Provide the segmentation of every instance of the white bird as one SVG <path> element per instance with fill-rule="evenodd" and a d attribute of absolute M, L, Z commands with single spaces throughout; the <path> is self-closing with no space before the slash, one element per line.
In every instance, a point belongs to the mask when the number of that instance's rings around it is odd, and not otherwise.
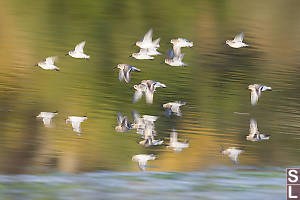
<path fill-rule="evenodd" d="M 165 59 L 165 63 L 171 66 L 187 66 L 186 64 L 182 62 L 184 55 L 182 52 L 181 54 L 180 47 L 176 47 L 174 48 L 169 50 L 168 53 L 169 58 Z"/>
<path fill-rule="evenodd" d="M 178 39 L 173 39 L 169 42 L 172 44 L 174 45 L 172 46 L 183 47 L 193 47 L 193 42 L 190 41 L 184 38 L 176 38 Z"/>
<path fill-rule="evenodd" d="M 187 142 L 178 142 L 177 136 L 177 132 L 173 129 L 173 130 L 170 135 L 170 143 L 168 147 L 168 148 L 172 148 L 175 152 L 180 152 L 183 150 L 181 149 L 187 148 L 189 147 L 189 143 Z"/>
<path fill-rule="evenodd" d="M 258 100 L 262 94 L 263 90 L 264 91 L 272 90 L 272 88 L 264 85 L 256 84 L 252 84 L 254 85 L 250 85 L 249 84 L 248 89 L 251 90 L 251 103 L 253 106 L 257 104 Z"/>
<path fill-rule="evenodd" d="M 47 57 L 45 60 L 38 62 L 39 63 L 35 65 L 38 66 L 42 68 L 42 69 L 49 70 L 54 70 L 59 71 L 59 68 L 58 67 L 54 65 L 54 62 L 57 58 L 57 56 L 53 56 L 55 57 Z"/>
<path fill-rule="evenodd" d="M 71 57 L 78 58 L 82 58 L 89 59 L 90 57 L 90 56 L 85 54 L 83 50 L 83 49 L 85 45 L 86 41 L 84 41 L 76 45 L 74 50 L 69 51 L 68 54 L 65 55 L 70 55 Z"/>
<path fill-rule="evenodd" d="M 152 41 L 152 37 L 153 31 L 151 28 L 144 36 L 142 40 L 136 42 L 136 46 L 137 46 L 143 49 L 159 48 L 160 47 L 159 42 L 160 42 L 160 38 L 159 38 L 154 41 Z"/>
<path fill-rule="evenodd" d="M 80 136 L 81 130 L 81 126 L 80 128 L 81 122 L 82 122 L 88 119 L 86 116 L 81 117 L 75 116 L 68 116 L 68 118 L 66 120 L 66 124 L 71 123 L 72 125 L 73 131 L 77 132 Z"/>
<path fill-rule="evenodd" d="M 145 171 L 146 167 L 147 161 L 151 160 L 155 160 L 156 158 L 157 157 L 153 154 L 148 155 L 146 154 L 139 154 L 134 156 L 133 155 L 132 160 L 138 162 L 139 168 L 144 171 Z"/>
<path fill-rule="evenodd" d="M 118 113 L 118 117 L 117 118 L 118 124 L 115 128 L 116 131 L 119 132 L 126 132 L 132 128 L 131 124 L 128 120 L 128 117 L 126 116 L 124 116 L 120 113 Z"/>
<path fill-rule="evenodd" d="M 153 103 L 153 97 L 154 93 L 156 90 L 156 88 L 160 87 L 164 88 L 167 86 L 164 84 L 156 81 L 150 80 L 142 80 L 141 83 L 142 84 L 146 86 L 145 94 L 146 98 L 146 103 L 151 104 Z"/>
<path fill-rule="evenodd" d="M 222 150 L 222 153 L 223 155 L 227 155 L 231 160 L 235 162 L 235 164 L 238 164 L 238 158 L 239 154 L 243 152 L 243 150 L 240 150 L 234 147 L 229 147 L 231 148 L 228 148 L 224 150 Z"/>
<path fill-rule="evenodd" d="M 237 34 L 233 40 L 226 40 L 226 44 L 233 48 L 238 48 L 245 47 L 249 46 L 247 44 L 243 43 L 244 33 L 245 32 L 240 32 L 242 33 Z"/>
<path fill-rule="evenodd" d="M 119 79 L 120 81 L 125 80 L 126 83 L 129 83 L 130 81 L 130 76 L 132 71 L 135 71 L 140 72 L 141 70 L 133 66 L 131 66 L 127 64 L 118 64 L 117 67 L 118 68 L 120 69 L 119 74 Z"/>
<path fill-rule="evenodd" d="M 269 140 L 270 137 L 271 136 L 267 135 L 260 133 L 257 127 L 257 123 L 255 119 L 251 119 L 250 122 L 249 135 L 247 136 L 246 137 L 247 140 L 255 142 L 263 140 Z"/>
<path fill-rule="evenodd" d="M 58 114 L 57 112 L 41 112 L 37 117 L 37 118 L 41 118 L 42 119 L 45 126 L 46 127 L 52 127 L 52 118 Z"/>
<path fill-rule="evenodd" d="M 181 106 L 186 104 L 185 102 L 177 101 L 173 102 L 171 102 L 164 104 L 163 103 L 163 108 L 167 109 L 166 110 L 167 117 L 168 116 L 169 116 L 173 113 L 174 113 L 178 116 L 182 116 L 180 108 Z"/>
<path fill-rule="evenodd" d="M 148 54 L 148 49 L 141 48 L 139 52 L 137 53 L 131 53 L 133 54 L 129 57 L 132 57 L 136 59 L 150 59 L 150 60 L 154 59 L 154 57 Z"/>

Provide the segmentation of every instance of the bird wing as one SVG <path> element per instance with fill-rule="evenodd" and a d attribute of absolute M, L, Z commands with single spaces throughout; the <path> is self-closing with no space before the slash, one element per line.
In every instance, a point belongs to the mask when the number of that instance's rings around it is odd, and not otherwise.
<path fill-rule="evenodd" d="M 78 133 L 81 133 L 80 122 L 78 121 L 72 121 L 73 132 L 74 131 Z"/>
<path fill-rule="evenodd" d="M 252 134 L 252 136 L 258 132 L 257 124 L 256 120 L 252 119 L 250 121 L 250 127 L 249 130 L 251 136 Z"/>
<path fill-rule="evenodd" d="M 151 104 L 153 103 L 153 100 L 154 90 L 151 91 L 151 90 L 147 88 L 145 93 L 146 99 L 146 103 Z"/>
<path fill-rule="evenodd" d="M 143 95 L 143 91 L 137 90 L 136 90 L 133 96 L 133 103 L 135 103 L 141 99 Z"/>
<path fill-rule="evenodd" d="M 242 33 L 237 34 L 234 39 L 235 42 L 242 42 L 244 37 L 244 32 L 240 32 Z"/>
<path fill-rule="evenodd" d="M 84 41 L 82 41 L 82 42 L 76 45 L 75 47 L 75 51 L 79 52 L 83 52 L 83 48 L 84 48 L 86 42 Z"/>
<path fill-rule="evenodd" d="M 256 90 L 251 90 L 251 103 L 252 105 L 256 105 L 258 101 L 258 95 Z"/>
<path fill-rule="evenodd" d="M 122 81 L 125 77 L 124 76 L 124 72 L 125 71 L 121 70 L 119 72 L 119 80 Z M 127 82 L 126 79 L 125 81 Z"/>
<path fill-rule="evenodd" d="M 173 49 L 169 49 L 167 53 L 168 57 L 171 59 L 173 59 L 175 56 L 174 50 Z"/>
<path fill-rule="evenodd" d="M 174 55 L 175 57 L 179 57 L 181 54 L 181 47 L 177 45 L 174 45 L 173 47 Z"/>
<path fill-rule="evenodd" d="M 52 56 L 54 57 L 47 57 L 45 61 L 47 63 L 45 64 L 53 65 L 55 60 L 57 59 L 57 56 Z"/>
<path fill-rule="evenodd" d="M 119 111 L 117 115 L 117 120 L 119 125 L 122 124 L 123 119 L 125 118 L 123 116 Z"/>
<path fill-rule="evenodd" d="M 152 42 L 152 34 L 153 32 L 152 27 L 144 36 L 142 41 L 145 42 L 150 42 L 148 43 Z"/>

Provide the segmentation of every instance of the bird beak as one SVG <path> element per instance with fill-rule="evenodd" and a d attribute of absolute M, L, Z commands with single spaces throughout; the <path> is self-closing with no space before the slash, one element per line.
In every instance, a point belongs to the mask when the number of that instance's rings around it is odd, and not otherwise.
<path fill-rule="evenodd" d="M 131 56 L 133 55 L 129 55 L 129 58 L 133 57 Z"/>
<path fill-rule="evenodd" d="M 33 65 L 36 66 L 38 66 L 38 64 Z"/>
<path fill-rule="evenodd" d="M 65 54 L 65 56 L 68 56 L 70 54 Z"/>

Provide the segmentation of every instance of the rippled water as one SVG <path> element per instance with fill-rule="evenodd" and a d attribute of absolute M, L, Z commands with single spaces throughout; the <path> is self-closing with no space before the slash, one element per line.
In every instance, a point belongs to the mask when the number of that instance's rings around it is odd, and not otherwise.
<path fill-rule="evenodd" d="M 182 195 L 209 196 L 215 189 L 204 189 L 199 192 L 192 183 L 205 181 L 212 173 L 209 169 L 222 174 L 217 178 L 220 184 L 210 179 L 210 184 L 216 184 L 217 194 L 229 194 L 223 199 L 228 199 L 235 194 L 244 194 L 246 200 L 257 187 L 266 194 L 255 194 L 260 197 L 274 197 L 269 186 L 261 188 L 250 184 L 271 184 L 272 180 L 253 175 L 251 183 L 240 177 L 240 172 L 229 158 L 220 154 L 222 148 L 234 147 L 244 150 L 239 159 L 239 166 L 250 166 L 256 169 L 256 173 L 269 174 L 260 167 L 270 170 L 300 165 L 299 150 L 299 110 L 300 84 L 298 56 L 300 52 L 299 3 L 294 1 L 191 1 L 187 2 L 177 1 L 78 1 L 72 2 L 56 0 L 42 1 L 31 0 L 27 1 L 12 0 L 0 2 L 0 40 L 1 44 L 0 103 L 0 173 L 12 175 L 0 177 L 0 182 L 6 186 L 6 180 L 16 180 L 3 189 L 6 195 L 18 197 L 18 193 L 14 193 L 14 188 L 28 186 L 24 193 L 35 190 L 35 186 L 19 180 L 14 174 L 47 174 L 54 179 L 66 181 L 73 176 L 56 173 L 77 173 L 94 196 L 101 192 L 91 186 L 94 182 L 88 176 L 110 179 L 112 185 L 116 180 L 122 190 L 129 181 L 122 178 L 127 177 L 140 180 L 137 163 L 130 159 L 137 154 L 155 154 L 157 159 L 148 163 L 147 171 L 158 171 L 157 173 L 143 174 L 141 180 L 150 185 L 157 181 L 152 176 L 162 175 L 173 176 L 172 171 L 181 178 L 174 179 L 180 183 L 175 193 Z M 152 27 L 154 31 L 154 38 L 161 37 L 161 52 L 165 53 L 170 47 L 169 42 L 171 38 L 184 37 L 194 42 L 194 48 L 184 48 L 186 67 L 172 67 L 162 64 L 166 54 L 156 57 L 154 61 L 132 59 L 127 57 L 139 49 L 132 45 Z M 115 132 L 118 111 L 132 119 L 131 113 L 135 110 L 142 115 L 152 115 L 160 117 L 156 123 L 157 139 L 165 140 L 165 146 L 145 147 L 137 144 L 143 139 L 132 130 L 124 133 Z M 166 84 L 167 88 L 158 88 L 152 105 L 146 104 L 144 99 L 132 105 L 133 85 L 144 79 L 152 79 Z M 140 68 L 142 72 L 133 74 L 130 84 L 119 83 L 117 70 L 111 68 L 119 63 L 127 63 Z M 273 91 L 264 93 L 257 106 L 251 107 L 248 84 L 261 83 L 272 87 Z M 166 117 L 161 104 L 178 100 L 187 102 L 182 108 L 183 117 Z M 255 142 L 247 141 L 246 137 L 249 133 L 249 125 L 251 117 L 257 121 L 259 131 L 270 136 L 270 140 Z M 87 41 L 85 51 L 92 58 L 88 61 L 63 56 L 83 39 Z M 33 66 L 45 57 L 59 55 L 57 66 L 62 67 L 60 72 L 46 71 Z M 175 152 L 167 147 L 172 129 L 177 129 L 179 141 L 189 141 L 190 147 L 180 152 Z M 245 31 L 245 41 L 251 47 L 238 49 L 224 47 L 225 40 L 233 38 L 239 31 Z M 82 123 L 82 135 L 78 136 L 65 121 L 68 115 L 88 116 L 88 120 Z M 56 127 L 46 128 L 36 117 L 41 111 L 58 112 L 53 121 Z M 283 192 L 284 177 L 281 172 L 276 185 Z M 239 181 L 250 187 L 249 193 L 237 189 Z M 131 191 L 126 195 L 140 195 L 141 188 Z M 54 195 L 75 191 L 62 188 Z M 34 181 L 41 176 L 32 175 L 24 178 Z M 163 183 L 174 184 L 173 179 L 162 179 Z M 165 195 L 172 194 L 173 190 L 166 189 Z M 231 170 L 220 170 L 226 165 Z M 225 177 L 236 177 L 232 182 Z M 223 181 L 228 181 L 228 187 L 223 185 Z M 186 189 L 185 183 L 193 185 Z M 108 171 L 92 174 L 100 170 Z M 235 192 L 230 193 L 231 185 Z M 219 195 L 211 199 L 220 199 Z M 110 197 L 107 191 L 102 192 Z M 74 182 L 78 180 L 74 174 Z"/>

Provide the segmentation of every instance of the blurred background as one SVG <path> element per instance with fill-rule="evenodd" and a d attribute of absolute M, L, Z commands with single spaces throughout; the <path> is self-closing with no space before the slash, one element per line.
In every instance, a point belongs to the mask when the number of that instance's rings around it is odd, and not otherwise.
<path fill-rule="evenodd" d="M 87 178 L 84 174 L 102 171 L 116 173 L 116 177 L 108 178 L 107 182 L 119 180 L 121 176 L 136 180 L 140 175 L 131 171 L 139 171 L 138 164 L 130 159 L 137 154 L 157 154 L 157 160 L 148 162 L 148 171 L 159 171 L 155 178 L 167 180 L 185 176 L 192 178 L 188 182 L 195 176 L 203 181 L 214 180 L 201 178 L 218 173 L 223 173 L 217 178 L 224 181 L 231 177 L 238 178 L 236 187 L 227 189 L 224 185 L 200 187 L 195 190 L 205 192 L 217 187 L 221 190 L 220 194 L 231 191 L 242 183 L 248 185 L 250 178 L 255 183 L 269 183 L 263 190 L 267 197 L 279 198 L 274 188 L 284 194 L 285 188 L 285 167 L 299 166 L 300 118 L 299 114 L 300 60 L 300 33 L 299 12 L 300 2 L 294 0 L 250 1 L 238 0 L 142 1 L 134 0 L 112 1 L 26 0 L 1 0 L 0 5 L 0 67 L 0 174 L 0 190 L 6 199 L 26 199 L 11 193 L 9 189 L 16 188 L 17 181 L 8 187 L 8 182 L 19 174 L 35 174 L 28 180 L 33 181 L 40 174 L 49 174 L 51 178 L 59 177 L 63 180 L 76 177 Z M 165 145 L 146 148 L 138 144 L 142 139 L 134 130 L 123 133 L 115 132 L 118 111 L 132 119 L 131 113 L 135 110 L 142 115 L 152 115 L 160 117 L 156 123 L 157 138 L 165 141 Z M 160 48 L 161 56 L 156 56 L 154 61 L 134 59 L 127 57 L 140 49 L 132 44 L 141 38 L 152 27 L 154 39 L 161 37 Z M 171 67 L 162 63 L 170 46 L 169 40 L 179 37 L 186 38 L 194 42 L 194 48 L 183 48 L 185 67 Z M 156 90 L 153 105 L 146 104 L 144 98 L 136 104 L 132 104 L 133 86 L 145 78 L 165 83 L 168 88 Z M 138 67 L 143 72 L 133 74 L 130 84 L 118 81 L 118 71 L 112 68 L 121 62 Z M 273 87 L 273 91 L 264 93 L 255 107 L 251 106 L 248 85 L 258 83 Z M 187 102 L 182 108 L 183 117 L 165 117 L 162 104 L 178 100 Z M 249 133 L 250 118 L 256 119 L 260 132 L 270 135 L 270 140 L 258 142 L 247 141 L 246 137 Z M 179 141 L 189 140 L 190 147 L 178 153 L 166 147 L 173 128 L 177 130 Z M 89 61 L 63 56 L 82 40 L 86 40 L 85 52 L 92 57 Z M 68 115 L 88 116 L 88 120 L 82 123 L 82 136 L 78 136 L 65 121 Z M 61 68 L 59 72 L 43 70 L 33 65 L 49 56 L 59 56 L 56 65 Z M 241 31 L 245 32 L 244 42 L 249 44 L 249 48 L 234 49 L 224 46 L 226 40 L 231 39 Z M 222 147 L 235 147 L 244 151 L 239 157 L 239 166 L 220 153 Z M 36 117 L 41 111 L 48 112 L 58 111 L 58 115 L 53 118 L 54 128 L 47 128 Z M 262 187 L 256 184 L 243 199 L 254 197 L 251 191 Z M 238 173 L 255 174 L 243 179 Z M 37 188 L 31 187 L 22 194 L 32 191 Z M 144 177 L 152 185 L 152 177 Z M 234 197 L 220 195 L 217 199 Z M 89 184 L 94 185 L 91 179 L 85 179 Z M 236 189 L 241 193 L 248 188 Z M 64 173 L 77 174 L 70 177 Z M 31 195 L 28 199 L 39 199 Z M 184 190 L 183 185 L 176 192 Z"/>

